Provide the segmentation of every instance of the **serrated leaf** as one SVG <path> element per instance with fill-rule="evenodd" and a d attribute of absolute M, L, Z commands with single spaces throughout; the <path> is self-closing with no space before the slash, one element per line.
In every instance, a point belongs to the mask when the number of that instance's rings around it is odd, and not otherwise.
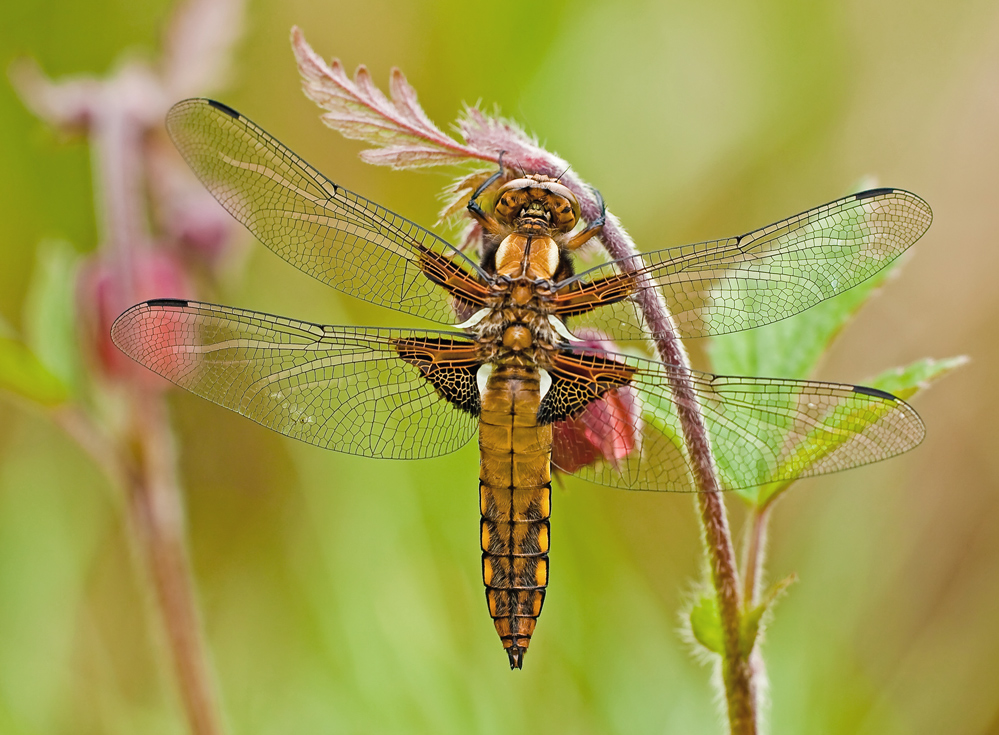
<path fill-rule="evenodd" d="M 43 241 L 39 248 L 34 271 L 25 301 L 24 311 L 25 327 L 25 342 L 40 362 L 69 389 L 79 386 L 81 372 L 76 327 L 76 282 L 80 257 L 69 243 L 61 240 Z"/>
<path fill-rule="evenodd" d="M 389 87 L 390 96 L 386 96 L 376 85 L 365 67 L 359 66 L 352 81 L 337 58 L 328 64 L 310 47 L 299 28 L 293 27 L 292 43 L 306 95 L 327 112 L 322 117 L 324 123 L 346 137 L 363 141 L 375 147 L 362 152 L 363 159 L 369 163 L 401 168 L 459 164 L 472 159 L 496 161 L 496 153 L 486 153 L 458 142 L 435 126 L 418 103 L 416 92 L 399 69 L 392 69 Z"/>
<path fill-rule="evenodd" d="M 641 416 L 647 428 L 656 432 L 664 437 L 673 444 L 681 455 L 685 454 L 686 450 L 682 427 L 679 416 L 672 401 L 665 400 L 658 396 L 646 395 L 641 402 Z"/>
<path fill-rule="evenodd" d="M 764 594 L 760 603 L 746 611 L 743 616 L 741 622 L 740 644 L 743 656 L 748 657 L 752 651 L 764 626 L 765 616 L 775 601 L 781 597 L 789 586 L 797 581 L 797 574 L 792 574 L 770 586 Z"/>
<path fill-rule="evenodd" d="M 708 650 L 720 655 L 724 654 L 724 639 L 716 598 L 712 595 L 706 594 L 701 596 L 690 612 L 690 618 L 691 630 L 695 639 Z"/>
<path fill-rule="evenodd" d="M 771 502 L 793 485 L 796 480 L 788 480 L 776 483 L 772 483 L 755 488 L 750 488 L 744 491 L 739 491 L 739 496 L 756 506 L 763 506 Z"/>
<path fill-rule="evenodd" d="M 22 343 L 13 339 L 0 337 L 0 390 L 5 390 L 20 396 L 44 407 L 56 406 L 66 401 L 70 393 L 60 380 L 46 368 L 38 358 Z"/>
<path fill-rule="evenodd" d="M 858 406 L 856 410 L 836 412 L 833 416 L 836 420 L 826 420 L 823 425 L 804 435 L 801 441 L 791 447 L 783 458 L 783 465 L 789 467 L 809 467 L 827 457 L 867 427 L 891 411 L 893 407 L 891 403 Z M 793 479 L 736 492 L 743 498 L 758 506 L 762 506 L 772 501 L 797 481 Z M 786 474 L 792 474 L 789 469 Z"/>
<path fill-rule="evenodd" d="M 969 359 L 966 355 L 942 359 L 924 358 L 906 366 L 885 371 L 865 384 L 888 392 L 902 399 L 907 400 L 956 369 L 968 363 Z"/>

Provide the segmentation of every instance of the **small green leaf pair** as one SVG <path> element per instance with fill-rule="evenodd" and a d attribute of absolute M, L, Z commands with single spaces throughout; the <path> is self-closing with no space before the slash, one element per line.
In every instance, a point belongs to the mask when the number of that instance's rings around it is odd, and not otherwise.
<path fill-rule="evenodd" d="M 724 655 L 724 637 L 716 598 L 711 590 L 702 594 L 690 611 L 689 618 L 692 633 L 695 639 L 708 650 L 719 655 Z M 797 580 L 797 576 L 793 574 L 769 587 L 758 604 L 744 611 L 740 626 L 740 651 L 744 659 L 749 657 L 763 629 L 767 614 L 775 601 L 781 597 L 786 589 Z"/>

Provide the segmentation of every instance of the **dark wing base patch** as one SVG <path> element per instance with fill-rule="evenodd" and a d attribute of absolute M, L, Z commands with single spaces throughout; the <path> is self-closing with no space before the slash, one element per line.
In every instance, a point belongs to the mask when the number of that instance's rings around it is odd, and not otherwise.
<path fill-rule="evenodd" d="M 600 354 L 565 350 L 556 356 L 549 371 L 552 381 L 551 386 L 538 407 L 538 421 L 542 423 L 552 423 L 575 417 L 589 404 L 611 390 L 630 384 L 636 369 L 609 357 Z"/>
<path fill-rule="evenodd" d="M 637 289 L 635 276 L 625 273 L 621 273 L 596 279 L 589 282 L 572 282 L 555 292 L 552 299 L 555 315 L 563 319 L 586 313 L 600 307 L 616 303 L 630 297 Z"/>
<path fill-rule="evenodd" d="M 477 346 L 471 342 L 441 338 L 431 338 L 417 339 L 395 339 L 394 344 L 401 359 L 417 367 L 425 378 L 436 390 L 439 395 L 457 408 L 477 417 L 482 409 L 476 378 L 477 372 L 482 363 Z"/>
<path fill-rule="evenodd" d="M 490 293 L 488 286 L 482 279 L 471 273 L 459 263 L 414 241 L 412 246 L 418 254 L 418 264 L 423 273 L 433 282 L 443 287 L 454 299 L 454 309 L 460 322 L 485 306 Z"/>

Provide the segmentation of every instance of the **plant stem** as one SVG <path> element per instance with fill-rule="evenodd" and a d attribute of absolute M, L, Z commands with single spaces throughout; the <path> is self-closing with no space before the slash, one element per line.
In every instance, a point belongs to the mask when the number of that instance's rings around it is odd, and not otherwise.
<path fill-rule="evenodd" d="M 89 453 L 111 479 L 126 489 L 126 505 L 133 544 L 149 583 L 190 730 L 195 735 L 219 735 L 224 732 L 218 695 L 214 683 L 197 607 L 192 571 L 186 551 L 182 493 L 176 479 L 176 463 L 162 396 L 135 387 L 129 396 L 131 422 L 122 444 L 130 444 L 130 451 L 115 451 L 113 442 L 88 415 L 73 406 L 60 408 L 54 414 L 55 421 Z"/>
<path fill-rule="evenodd" d="M 749 529 L 744 557 L 744 585 L 743 598 L 747 608 L 756 606 L 759 601 L 759 589 L 762 578 L 762 571 L 766 553 L 766 543 L 771 504 L 768 502 L 761 506 L 754 506 L 749 523 Z"/>
<path fill-rule="evenodd" d="M 115 484 L 124 488 L 132 542 L 158 615 L 190 731 L 195 735 L 219 735 L 223 730 L 221 711 L 198 614 L 192 572 L 186 550 L 181 487 L 178 483 L 173 439 L 161 390 L 107 362 L 97 342 L 107 339 L 108 318 L 150 295 L 149 288 L 179 289 L 185 276 L 170 258 L 154 259 L 154 245 L 165 239 L 180 240 L 180 235 L 152 231 L 148 197 L 157 193 L 156 181 L 165 171 L 147 170 L 156 157 L 150 142 L 170 99 L 191 86 L 215 83 L 211 80 L 223 74 L 241 18 L 241 0 L 190 0 L 173 16 L 166 40 L 167 49 L 156 70 L 152 65 L 130 60 L 104 79 L 86 76 L 55 82 L 48 78 L 30 61 L 11 69 L 12 78 L 26 104 L 41 118 L 58 129 L 85 130 L 89 139 L 100 248 L 89 263 L 94 288 L 81 287 L 81 310 L 76 316 L 83 334 L 93 326 L 104 327 L 89 335 L 90 378 L 98 377 L 100 368 L 109 371 L 93 382 L 94 406 L 75 402 L 52 411 L 53 419 L 89 453 Z M 156 198 L 162 211 L 175 212 L 180 196 L 164 185 Z M 124 408 L 124 423 L 116 409 L 102 415 L 107 407 Z"/>
<path fill-rule="evenodd" d="M 212 676 L 196 603 L 192 571 L 186 551 L 181 490 L 176 481 L 176 464 L 162 397 L 139 389 L 133 392 L 132 403 L 135 463 L 126 483 L 128 512 L 135 541 L 148 573 L 190 731 L 196 735 L 219 735 L 224 732 L 218 699 Z"/>
<path fill-rule="evenodd" d="M 725 507 L 720 492 L 698 492 L 697 497 L 704 540 L 709 558 L 712 584 L 715 591 L 724 640 L 724 654 L 722 658 L 722 673 L 727 703 L 731 735 L 754 735 L 757 731 L 757 687 L 754 677 L 754 669 L 742 650 L 741 639 L 741 620 L 742 606 L 739 580 Z"/>
<path fill-rule="evenodd" d="M 182 494 L 176 476 L 176 459 L 164 401 L 159 391 L 135 382 L 125 388 L 130 421 L 120 443 L 125 469 L 126 504 L 133 536 L 150 582 L 188 725 L 193 735 L 219 735 L 223 730 L 218 697 L 210 672 L 209 661 L 197 611 L 192 572 L 186 552 Z M 152 237 L 147 228 L 141 192 L 146 175 L 143 165 L 142 142 L 147 123 L 134 114 L 127 86 L 121 89 L 113 83 L 103 87 L 103 103 L 91 124 L 91 138 L 95 153 L 95 184 L 102 228 L 103 249 L 122 298 L 121 309 L 138 300 L 136 256 L 151 247 Z"/>

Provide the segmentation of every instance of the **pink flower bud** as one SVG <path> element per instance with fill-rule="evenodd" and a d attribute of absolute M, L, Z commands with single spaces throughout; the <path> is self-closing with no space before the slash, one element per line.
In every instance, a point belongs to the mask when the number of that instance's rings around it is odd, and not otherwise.
<path fill-rule="evenodd" d="M 167 383 L 128 358 L 115 347 L 110 337 L 110 329 L 116 318 L 129 307 L 140 301 L 157 298 L 189 298 L 193 292 L 181 266 L 174 257 L 161 251 L 143 250 L 132 254 L 133 262 L 128 269 L 96 259 L 87 264 L 81 272 L 78 287 L 78 297 L 83 338 L 95 362 L 107 378 L 136 381 L 147 387 L 167 387 Z"/>

